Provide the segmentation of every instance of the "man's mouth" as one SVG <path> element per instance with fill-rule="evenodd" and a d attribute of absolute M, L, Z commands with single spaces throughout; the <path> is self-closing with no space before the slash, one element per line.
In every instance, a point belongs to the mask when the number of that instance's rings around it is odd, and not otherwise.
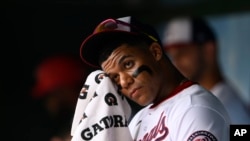
<path fill-rule="evenodd" d="M 130 97 L 133 98 L 135 97 L 139 89 L 141 89 L 141 87 L 140 87 L 133 89 L 130 93 Z"/>

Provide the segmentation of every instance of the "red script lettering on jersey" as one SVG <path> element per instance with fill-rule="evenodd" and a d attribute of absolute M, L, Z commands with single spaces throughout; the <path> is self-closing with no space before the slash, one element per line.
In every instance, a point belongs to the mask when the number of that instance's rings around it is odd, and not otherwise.
<path fill-rule="evenodd" d="M 169 132 L 168 133 L 168 129 L 166 125 L 165 126 L 165 122 L 166 116 L 163 116 L 164 112 L 162 112 L 161 116 L 158 123 L 157 124 L 150 132 L 145 134 L 142 140 L 141 138 L 139 141 L 150 141 L 154 139 L 156 141 L 161 141 L 165 138 L 166 138 Z"/>

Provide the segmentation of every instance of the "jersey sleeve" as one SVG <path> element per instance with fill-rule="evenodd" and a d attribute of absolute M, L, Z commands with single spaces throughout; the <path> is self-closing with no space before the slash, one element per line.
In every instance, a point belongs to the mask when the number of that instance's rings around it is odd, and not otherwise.
<path fill-rule="evenodd" d="M 181 114 L 178 115 L 178 117 L 172 119 L 174 119 L 171 129 L 176 130 L 174 131 L 169 131 L 173 133 L 171 138 L 174 140 L 187 141 L 205 140 L 218 141 L 228 141 L 229 139 L 229 122 L 218 112 L 214 110 L 207 107 L 203 107 L 199 106 L 198 107 L 194 107 L 190 108 L 185 112 Z"/>

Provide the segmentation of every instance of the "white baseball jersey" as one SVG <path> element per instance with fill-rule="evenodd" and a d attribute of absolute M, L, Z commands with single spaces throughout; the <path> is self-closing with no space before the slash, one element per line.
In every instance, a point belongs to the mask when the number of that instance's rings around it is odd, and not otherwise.
<path fill-rule="evenodd" d="M 172 93 L 172 96 L 166 99 L 159 103 L 149 105 L 137 113 L 131 121 L 129 125 L 130 132 L 134 141 L 200 141 L 204 140 L 209 141 L 229 141 L 229 127 L 230 123 L 228 115 L 224 107 L 220 101 L 212 94 L 199 85 L 198 85 L 189 81 L 176 88 Z"/>
<path fill-rule="evenodd" d="M 250 124 L 250 112 L 246 107 L 244 104 L 244 102 L 240 97 L 239 93 L 236 92 L 229 84 L 230 83 L 225 82 L 221 82 L 219 83 L 218 83 L 210 90 L 224 105 L 231 119 L 231 124 Z"/>

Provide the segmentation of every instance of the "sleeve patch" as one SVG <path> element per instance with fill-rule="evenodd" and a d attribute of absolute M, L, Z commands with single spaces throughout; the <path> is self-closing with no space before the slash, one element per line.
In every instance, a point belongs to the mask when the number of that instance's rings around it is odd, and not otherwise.
<path fill-rule="evenodd" d="M 187 141 L 217 141 L 216 137 L 211 133 L 207 131 L 202 131 L 204 130 L 200 131 L 197 131 L 190 135 Z"/>

